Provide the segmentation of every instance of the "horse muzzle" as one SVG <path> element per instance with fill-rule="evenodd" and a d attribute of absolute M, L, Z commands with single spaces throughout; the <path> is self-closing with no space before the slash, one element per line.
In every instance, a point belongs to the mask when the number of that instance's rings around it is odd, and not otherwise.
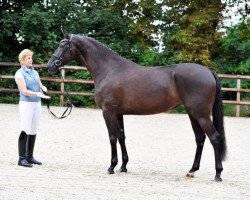
<path fill-rule="evenodd" d="M 58 74 L 60 71 L 58 67 L 59 66 L 54 65 L 50 66 L 49 64 L 47 67 L 47 69 L 48 73 L 54 75 L 54 74 Z"/>

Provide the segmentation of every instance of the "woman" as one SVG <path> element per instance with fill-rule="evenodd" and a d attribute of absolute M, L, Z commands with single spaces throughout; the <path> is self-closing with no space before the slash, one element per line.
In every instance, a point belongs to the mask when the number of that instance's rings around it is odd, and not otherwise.
<path fill-rule="evenodd" d="M 20 92 L 19 109 L 21 121 L 21 133 L 19 137 L 18 144 L 19 157 L 18 166 L 31 167 L 35 164 L 41 165 L 42 163 L 34 159 L 33 154 L 35 141 L 41 113 L 41 98 L 49 99 L 50 97 L 43 94 L 42 91 L 46 92 L 47 88 L 42 85 L 38 72 L 32 67 L 33 61 L 32 59 L 33 53 L 30 49 L 25 49 L 21 51 L 18 57 L 21 67 L 15 74 L 15 80 L 17 84 L 18 88 Z"/>

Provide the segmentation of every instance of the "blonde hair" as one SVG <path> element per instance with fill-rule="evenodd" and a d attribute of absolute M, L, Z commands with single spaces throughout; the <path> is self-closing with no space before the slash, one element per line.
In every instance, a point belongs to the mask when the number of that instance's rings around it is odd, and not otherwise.
<path fill-rule="evenodd" d="M 20 64 L 21 62 L 22 61 L 28 56 L 33 56 L 33 52 L 32 51 L 28 49 L 25 49 L 21 51 L 18 57 Z"/>

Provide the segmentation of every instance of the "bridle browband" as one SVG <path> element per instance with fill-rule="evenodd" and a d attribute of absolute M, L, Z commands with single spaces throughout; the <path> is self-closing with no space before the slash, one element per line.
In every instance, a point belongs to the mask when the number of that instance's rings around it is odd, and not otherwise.
<path fill-rule="evenodd" d="M 71 34 L 70 39 L 64 39 L 60 42 L 62 43 L 63 41 L 67 41 L 67 46 L 59 57 L 54 54 L 52 56 L 56 58 L 55 62 L 54 60 L 54 65 L 59 68 L 60 71 L 62 69 L 61 65 L 65 54 L 69 49 L 72 58 L 72 52 L 71 43 L 73 36 L 73 34 Z M 61 116 L 62 117 L 57 117 L 50 109 L 49 104 L 49 100 L 47 100 L 47 108 L 49 113 L 52 118 L 57 119 L 62 119 L 68 117 L 71 112 L 73 107 L 74 107 L 72 103 L 69 98 L 69 100 L 65 103 L 67 104 L 67 108 L 66 109 Z M 61 75 L 62 82 L 65 83 L 64 77 Z M 70 96 L 69 95 L 68 92 L 66 90 L 66 95 Z M 68 114 L 67 112 L 68 110 Z"/>

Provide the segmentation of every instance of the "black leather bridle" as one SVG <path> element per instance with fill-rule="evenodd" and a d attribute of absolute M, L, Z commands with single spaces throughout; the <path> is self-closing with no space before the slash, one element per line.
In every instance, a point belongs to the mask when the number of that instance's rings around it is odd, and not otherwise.
<path fill-rule="evenodd" d="M 68 48 L 65 48 L 59 57 L 54 54 L 52 56 L 57 59 L 54 61 L 54 65 L 60 69 L 62 62 L 64 56 L 67 51 L 69 50 L 72 57 L 72 50 L 71 43 L 73 36 L 73 34 L 71 34 L 70 37 L 70 39 L 63 39 L 61 42 L 61 43 L 66 41 L 67 42 L 66 47 Z"/>
<path fill-rule="evenodd" d="M 64 58 L 65 53 L 69 50 L 72 57 L 72 52 L 71 43 L 73 35 L 74 34 L 71 34 L 70 39 L 65 39 L 60 42 L 62 42 L 66 41 L 67 42 L 66 47 L 68 47 L 64 49 L 62 53 L 59 57 L 54 54 L 52 56 L 56 58 L 55 62 L 54 60 L 54 65 L 59 68 L 60 71 L 62 68 L 61 66 L 63 58 Z M 52 118 L 57 119 L 61 119 L 65 118 L 70 115 L 71 112 L 73 107 L 74 107 L 70 99 L 70 97 L 66 102 L 67 107 L 66 109 L 61 116 L 62 117 L 58 117 L 50 110 L 49 101 L 48 99 L 47 102 L 47 106 L 48 112 Z M 61 75 L 62 82 L 65 83 L 64 77 Z M 66 90 L 66 95 L 69 96 L 68 92 Z"/>

